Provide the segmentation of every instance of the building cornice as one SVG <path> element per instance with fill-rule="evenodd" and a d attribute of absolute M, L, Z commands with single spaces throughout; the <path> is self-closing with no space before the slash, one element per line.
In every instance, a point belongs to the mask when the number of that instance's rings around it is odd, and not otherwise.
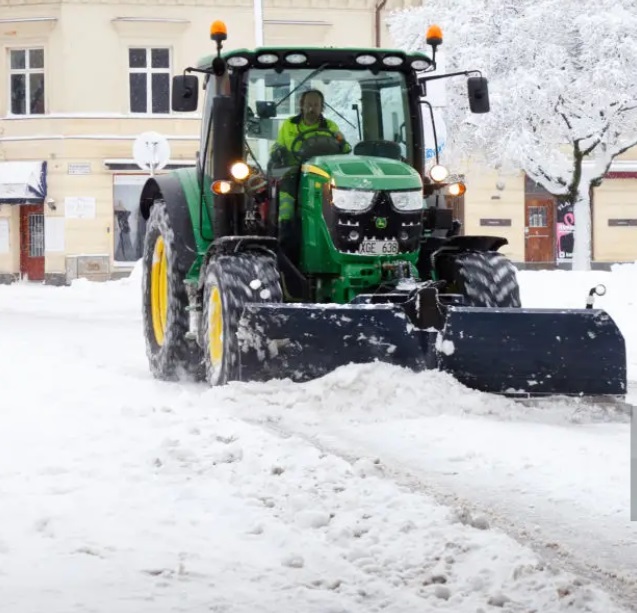
<path fill-rule="evenodd" d="M 127 0 L 123 2 L 119 0 L 0 0 L 0 7 L 46 6 L 68 4 L 100 5 L 143 6 L 202 6 L 214 8 L 252 8 L 254 0 Z M 380 0 L 264 0 L 264 13 L 269 9 L 286 8 L 306 8 L 340 10 L 373 10 L 378 4 Z M 387 0 L 383 11 L 397 10 L 421 4 L 421 0 Z"/>

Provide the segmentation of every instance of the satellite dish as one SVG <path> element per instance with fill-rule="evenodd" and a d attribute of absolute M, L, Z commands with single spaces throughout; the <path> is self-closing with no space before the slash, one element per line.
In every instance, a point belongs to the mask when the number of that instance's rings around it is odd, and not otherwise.
<path fill-rule="evenodd" d="M 156 132 L 149 131 L 141 134 L 135 139 L 133 146 L 133 157 L 136 163 L 141 169 L 150 171 L 151 175 L 156 171 L 165 167 L 170 157 L 170 147 L 166 137 Z"/>

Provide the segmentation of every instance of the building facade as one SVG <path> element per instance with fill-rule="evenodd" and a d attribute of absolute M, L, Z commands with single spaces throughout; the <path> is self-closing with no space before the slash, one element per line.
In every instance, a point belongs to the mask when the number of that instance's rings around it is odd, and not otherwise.
<path fill-rule="evenodd" d="M 469 234 L 495 234 L 507 238 L 509 244 L 499 249 L 521 267 L 532 268 L 570 267 L 573 253 L 575 218 L 572 208 L 561 202 L 523 174 L 503 175 L 470 165 L 464 171 L 468 188 L 464 200 L 464 233 Z M 592 222 L 592 268 L 606 268 L 613 263 L 637 261 L 637 149 L 633 149 L 614 161 L 601 186 L 591 192 Z"/>
<path fill-rule="evenodd" d="M 113 0 L 0 0 L 0 81 L 6 85 L 0 92 L 0 283 L 23 279 L 67 283 L 78 276 L 104 280 L 128 273 L 140 255 L 137 213 L 138 195 L 149 173 L 138 167 L 133 158 L 133 144 L 139 135 L 152 130 L 166 137 L 171 155 L 163 171 L 193 165 L 198 147 L 200 114 L 177 114 L 170 110 L 170 78 L 213 50 L 208 28 L 214 19 L 224 19 L 228 28 L 228 49 L 255 45 L 253 0 L 130 0 L 124 4 Z M 560 213 L 544 194 L 519 176 L 502 179 L 481 169 L 466 169 L 468 189 L 463 202 L 454 202 L 466 233 L 495 233 L 508 238 L 507 255 L 518 261 L 556 262 L 571 220 L 567 212 Z M 393 46 L 383 22 L 388 12 L 420 4 L 419 0 L 263 0 L 263 38 L 266 45 L 347 46 Z M 595 194 L 594 258 L 598 261 L 624 261 L 637 259 L 637 215 L 632 210 L 637 179 L 629 158 Z M 543 223 L 550 230 L 548 240 L 540 230 Z M 548 242 L 542 248 L 532 243 L 541 239 Z"/>

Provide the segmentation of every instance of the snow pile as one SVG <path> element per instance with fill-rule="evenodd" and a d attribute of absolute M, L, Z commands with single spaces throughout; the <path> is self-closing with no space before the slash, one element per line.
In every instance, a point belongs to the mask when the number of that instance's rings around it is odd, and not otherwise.
<path fill-rule="evenodd" d="M 130 275 L 121 279 L 107 282 L 95 282 L 82 278 L 73 280 L 70 286 L 54 287 L 26 281 L 8 285 L 0 285 L 0 312 L 67 315 L 74 318 L 87 319 L 97 316 L 117 317 L 123 319 L 133 318 L 141 321 L 141 292 L 142 272 L 141 259 L 135 265 Z"/>

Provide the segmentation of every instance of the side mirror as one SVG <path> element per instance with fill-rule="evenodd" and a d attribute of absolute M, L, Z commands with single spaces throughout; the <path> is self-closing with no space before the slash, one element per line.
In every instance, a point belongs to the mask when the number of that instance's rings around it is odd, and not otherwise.
<path fill-rule="evenodd" d="M 197 76 L 193 75 L 179 75 L 172 78 L 172 98 L 171 102 L 172 110 L 178 112 L 191 112 L 197 110 L 198 100 L 199 85 Z"/>
<path fill-rule="evenodd" d="M 468 94 L 471 113 L 488 113 L 490 109 L 488 86 L 488 80 L 484 77 L 468 77 Z"/>

